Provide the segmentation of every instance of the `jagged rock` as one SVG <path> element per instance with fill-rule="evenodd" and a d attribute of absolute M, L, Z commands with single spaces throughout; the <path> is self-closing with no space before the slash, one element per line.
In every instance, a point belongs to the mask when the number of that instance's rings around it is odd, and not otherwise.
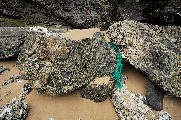
<path fill-rule="evenodd" d="M 17 56 L 20 51 L 20 49 L 25 40 L 27 35 L 26 28 L 16 27 L 12 28 L 6 27 L 0 27 L 0 60 L 6 59 L 9 58 L 13 58 L 17 57 Z"/>
<path fill-rule="evenodd" d="M 114 87 L 115 89 L 115 85 L 113 81 L 109 81 L 108 83 L 101 83 L 97 84 L 95 83 L 91 83 L 85 87 L 81 93 L 81 97 L 92 100 L 94 100 L 94 102 L 101 102 L 105 101 L 109 96 L 110 98 L 113 92 Z"/>
<path fill-rule="evenodd" d="M 0 27 L 0 60 L 8 59 L 17 58 L 18 55 L 21 50 L 22 45 L 23 45 L 26 40 L 28 36 L 31 36 L 29 31 L 31 31 L 46 32 L 48 34 L 54 34 L 58 35 L 62 33 L 67 31 L 69 29 L 63 28 L 58 28 L 60 29 L 52 28 L 45 28 L 37 26 L 33 26 L 35 27 Z"/>
<path fill-rule="evenodd" d="M 155 109 L 155 110 L 159 111 L 163 110 L 163 100 L 165 93 L 160 87 L 155 84 L 151 82 L 150 81 L 147 87 L 146 96 L 146 97 L 149 105 Z"/>
<path fill-rule="evenodd" d="M 19 119 L 23 120 L 26 120 L 29 110 L 29 105 L 23 100 L 19 98 L 14 98 L 9 102 L 4 105 L 5 106 L 0 106 L 0 119 L 3 120 L 21 120 Z"/>
<path fill-rule="evenodd" d="M 116 54 L 108 45 L 105 40 L 97 40 L 97 38 L 91 38 L 93 39 L 87 38 L 82 40 L 76 41 L 66 38 L 61 35 L 45 34 L 43 33 L 30 31 L 30 33 L 22 48 L 17 60 L 17 67 L 21 70 L 23 78 L 28 80 L 33 81 L 35 88 L 41 93 L 48 93 L 51 95 L 58 95 L 63 93 L 72 92 L 78 88 L 82 86 L 87 85 L 97 77 L 101 77 L 113 73 L 115 68 L 116 62 Z"/>
<path fill-rule="evenodd" d="M 126 21 L 121 21 L 116 23 L 111 26 L 110 27 L 107 33 L 111 41 L 115 44 L 120 46 L 120 50 L 122 54 L 123 58 L 127 58 L 125 59 L 131 63 L 134 67 L 143 71 L 148 75 L 149 79 L 158 85 L 166 91 L 168 91 L 174 95 L 178 97 L 181 97 L 181 80 L 180 71 L 181 65 L 179 61 L 181 61 L 181 27 L 177 26 L 160 26 L 140 23 L 132 20 L 124 20 Z"/>
<path fill-rule="evenodd" d="M 165 119 L 172 120 L 172 118 L 170 114 L 163 110 L 161 111 L 155 111 L 150 108 L 146 103 L 145 105 L 146 97 L 142 95 L 139 93 L 137 93 L 127 90 L 127 88 L 125 84 L 123 84 L 123 88 L 121 89 L 115 89 L 113 95 L 112 93 L 112 98 L 110 99 L 119 118 L 119 120 L 126 119 L 137 119 L 141 120 L 150 119 L 156 120 Z M 156 116 L 155 114 L 156 112 Z"/>
<path fill-rule="evenodd" d="M 47 24 L 51 25 L 58 24 L 68 25 L 74 28 L 88 28 L 96 26 L 99 26 L 100 21 L 109 22 L 110 20 L 112 21 L 117 18 L 116 17 L 116 12 L 115 12 L 117 0 L 100 0 L 102 1 L 96 0 L 63 0 L 59 1 L 55 0 L 50 1 L 44 0 L 14 0 L 12 1 L 7 0 L 1 1 L 0 8 L 0 15 L 10 18 L 20 19 L 20 20 L 24 22 L 25 25 L 30 24 L 30 25 L 35 24 L 38 22 Z M 6 23 L 8 21 L 2 21 L 2 25 Z"/>

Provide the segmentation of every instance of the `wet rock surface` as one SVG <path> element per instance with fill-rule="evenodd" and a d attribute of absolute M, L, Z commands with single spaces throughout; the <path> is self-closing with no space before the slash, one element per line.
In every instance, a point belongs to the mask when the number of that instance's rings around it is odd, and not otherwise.
<path fill-rule="evenodd" d="M 160 88 L 160 87 L 155 84 L 151 82 L 150 81 L 147 87 L 146 95 L 146 99 L 147 99 L 149 105 L 155 109 L 155 110 L 159 111 L 163 110 L 163 99 L 165 94 L 164 90 Z"/>
<path fill-rule="evenodd" d="M 112 25 L 109 29 L 107 33 L 111 41 L 115 44 L 120 46 L 120 50 L 122 54 L 123 58 L 127 58 L 125 59 L 130 62 L 130 64 L 134 66 L 134 67 L 143 71 L 148 75 L 149 79 L 158 85 L 166 91 L 168 91 L 174 95 L 178 97 L 181 97 L 181 89 L 180 67 L 181 65 L 179 61 L 181 60 L 181 52 L 179 48 L 180 48 L 181 44 L 180 45 L 181 41 L 180 35 L 181 36 L 180 30 L 181 32 L 181 27 L 177 26 L 156 26 L 158 25 L 145 24 L 130 20 L 124 20 L 126 21 L 121 21 Z"/>
<path fill-rule="evenodd" d="M 17 63 L 17 67 L 22 71 L 22 77 L 29 80 L 34 81 L 34 85 L 40 93 L 48 93 L 51 95 L 58 95 L 64 93 L 71 92 L 82 86 L 89 84 L 93 80 L 97 77 L 100 77 L 108 75 L 114 72 L 116 59 L 116 54 L 108 45 L 105 40 L 98 40 L 95 38 L 91 38 L 93 39 L 87 38 L 82 40 L 76 41 L 66 38 L 61 35 L 57 36 L 57 33 L 54 37 L 53 34 L 49 35 L 43 33 L 37 32 L 33 32 L 28 36 L 28 40 L 26 40 L 20 53 L 18 57 Z"/>
<path fill-rule="evenodd" d="M 27 35 L 26 28 L 16 27 L 11 28 L 7 27 L 0 27 L 0 60 L 8 59 L 9 58 L 13 58 L 17 57 L 18 53 L 19 54 L 21 47 L 23 44 L 25 40 Z"/>

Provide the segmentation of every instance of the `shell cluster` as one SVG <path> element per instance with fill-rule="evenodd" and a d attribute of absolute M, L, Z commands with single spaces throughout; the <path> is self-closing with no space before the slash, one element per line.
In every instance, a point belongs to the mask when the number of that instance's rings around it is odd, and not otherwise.
<path fill-rule="evenodd" d="M 108 45 L 105 40 L 100 40 L 96 38 L 87 38 L 82 40 L 76 41 L 70 39 L 63 36 L 59 34 L 48 34 L 44 32 L 36 32 L 30 29 L 30 33 L 26 40 L 20 53 L 17 60 L 17 67 L 21 70 L 23 78 L 34 82 L 34 87 L 41 93 L 47 93 L 51 95 L 58 95 L 63 93 L 72 92 L 80 87 L 88 84 L 97 77 L 100 77 L 108 75 L 114 72 L 116 59 L 116 54 Z"/>
<path fill-rule="evenodd" d="M 117 114 L 119 118 L 119 119 L 123 120 L 136 119 L 142 120 L 153 119 L 157 118 L 157 120 L 161 120 L 159 118 L 165 119 L 172 120 L 171 115 L 168 113 L 162 110 L 163 111 L 158 111 L 156 117 L 154 113 L 154 112 L 151 108 L 147 106 L 146 97 L 142 95 L 139 93 L 135 93 L 126 89 L 126 85 L 124 83 L 122 89 L 116 89 L 112 95 L 112 96 L 111 100 Z"/>
<path fill-rule="evenodd" d="M 25 120 L 28 114 L 29 110 L 29 105 L 23 100 L 19 98 L 14 98 L 9 102 L 4 105 L 5 106 L 0 106 L 0 119 L 3 120 Z"/>
<path fill-rule="evenodd" d="M 120 50 L 122 54 L 123 58 L 127 58 L 125 59 L 131 63 L 134 67 L 143 71 L 147 74 L 150 80 L 154 82 L 161 87 L 166 91 L 168 91 L 174 95 L 178 97 L 181 97 L 181 77 L 180 73 L 181 69 L 181 63 L 178 61 L 181 61 L 181 48 L 180 50 L 181 44 L 181 27 L 179 26 L 160 26 L 142 23 L 131 20 L 125 20 L 116 23 L 109 27 L 108 33 L 107 31 L 108 36 L 113 43 L 120 46 Z"/>

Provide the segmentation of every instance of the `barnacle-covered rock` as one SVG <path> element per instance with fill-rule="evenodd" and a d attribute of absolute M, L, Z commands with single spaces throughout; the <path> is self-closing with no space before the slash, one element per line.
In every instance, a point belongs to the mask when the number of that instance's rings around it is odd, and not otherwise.
<path fill-rule="evenodd" d="M 105 40 L 98 40 L 95 38 L 89 39 L 91 38 L 86 38 L 82 40 L 76 41 L 66 38 L 61 35 L 45 34 L 43 33 L 30 31 L 31 34 L 28 37 L 18 57 L 17 64 L 18 68 L 22 71 L 22 75 L 24 79 L 28 79 L 29 80 L 34 81 L 34 85 L 37 90 L 41 93 L 48 93 L 51 95 L 58 95 L 64 93 L 71 92 L 84 85 L 88 84 L 97 77 L 101 77 L 110 74 L 114 72 L 116 59 L 116 54 L 108 45 Z"/>
<path fill-rule="evenodd" d="M 115 44 L 120 46 L 121 51 L 123 58 L 127 58 L 125 59 L 131 63 L 134 67 L 143 71 L 147 74 L 150 80 L 154 82 L 165 90 L 170 92 L 176 96 L 181 98 L 181 77 L 180 73 L 181 63 L 180 64 L 181 58 L 181 27 L 177 26 L 160 26 L 148 24 L 139 23 L 132 20 L 124 20 L 126 21 L 121 21 L 116 23 L 111 26 L 110 27 L 107 33 L 111 41 Z"/>
<path fill-rule="evenodd" d="M 127 90 L 127 89 L 124 83 L 123 85 L 123 88 L 121 89 L 115 89 L 114 94 L 112 94 L 112 96 L 111 101 L 120 120 L 125 119 L 137 119 L 141 120 L 152 119 L 154 120 L 156 117 L 156 120 L 163 119 L 165 119 L 172 120 L 171 115 L 165 111 L 158 111 L 156 115 L 155 114 L 153 110 L 148 106 L 147 107 L 146 101 L 146 97 L 140 94 L 141 93 L 137 93 Z"/>
<path fill-rule="evenodd" d="M 9 102 L 4 105 L 5 106 L 0 106 L 0 119 L 3 120 L 26 120 L 26 118 L 28 114 L 29 110 L 29 106 L 23 99 L 19 98 L 14 98 Z"/>
<path fill-rule="evenodd" d="M 17 57 L 17 56 L 20 51 L 20 49 L 25 40 L 27 35 L 26 28 L 24 27 L 0 27 L 0 60 L 11 58 Z"/>
<path fill-rule="evenodd" d="M 113 92 L 114 87 L 115 89 L 115 85 L 113 81 L 109 80 L 109 82 L 107 83 L 96 83 L 92 82 L 84 88 L 82 92 L 81 93 L 81 97 L 92 100 L 94 100 L 94 102 L 100 102 L 105 101 L 109 96 L 110 98 Z"/>

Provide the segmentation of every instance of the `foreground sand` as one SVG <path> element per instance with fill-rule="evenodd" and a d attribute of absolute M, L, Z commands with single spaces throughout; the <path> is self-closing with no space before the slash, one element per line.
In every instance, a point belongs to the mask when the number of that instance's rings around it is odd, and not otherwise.
<path fill-rule="evenodd" d="M 85 99 L 80 97 L 80 93 L 81 89 L 74 94 L 75 95 L 68 94 L 63 96 L 59 96 L 53 97 L 45 94 L 41 95 L 36 93 L 36 90 L 33 90 L 27 97 L 26 101 L 30 106 L 30 111 L 28 115 L 28 120 L 48 120 L 48 118 L 52 117 L 56 120 L 79 120 L 77 119 L 81 118 L 84 120 L 117 120 L 118 118 L 111 103 L 108 99 L 105 101 L 100 103 L 96 103 L 90 100 Z M 136 92 L 140 92 L 141 94 L 145 94 L 148 81 L 148 77 L 140 71 L 131 66 L 130 64 L 126 63 L 125 67 L 124 68 L 123 75 L 125 75 L 129 78 L 126 82 L 128 89 Z M 165 110 L 171 114 L 174 120 L 180 120 L 181 118 L 181 100 L 180 98 L 170 97 L 165 97 L 164 100 L 164 110 Z M 0 91 L 0 105 L 2 105 L 9 101 L 14 97 L 19 95 L 19 93 L 25 82 L 24 80 L 24 82 L 14 83 L 9 85 L 5 88 L 1 90 Z M 7 61 L 0 61 L 0 65 L 6 66 L 12 70 L 8 71 L 7 71 L 0 75 L 0 84 L 2 84 L 3 80 L 7 79 L 8 78 L 12 75 L 18 75 L 20 71 L 16 68 L 15 61 L 17 60 L 9 60 Z M 99 31 L 98 27 L 93 29 L 83 30 L 71 30 L 70 32 L 63 34 L 66 36 L 70 36 L 68 37 L 73 38 L 76 40 L 86 37 L 91 37 L 93 33 Z M 106 78 L 100 78 L 105 81 L 108 77 Z"/>

